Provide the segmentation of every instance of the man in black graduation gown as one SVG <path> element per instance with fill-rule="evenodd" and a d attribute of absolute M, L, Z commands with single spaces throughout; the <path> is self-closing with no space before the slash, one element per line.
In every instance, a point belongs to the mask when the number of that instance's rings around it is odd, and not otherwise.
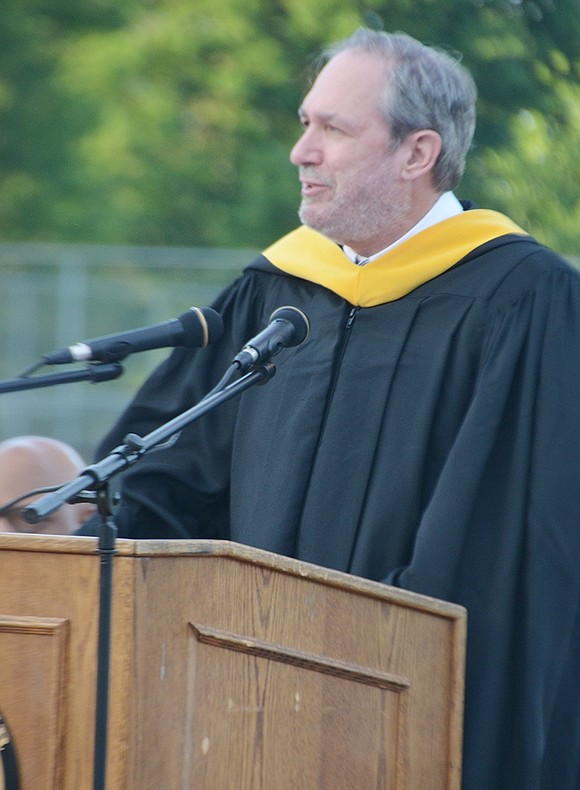
<path fill-rule="evenodd" d="M 213 304 L 225 319 L 225 335 L 207 351 L 177 350 L 155 371 L 102 444 L 101 455 L 121 443 L 129 431 L 144 435 L 195 404 L 218 382 L 240 348 L 266 326 L 274 309 L 289 304 L 306 313 L 312 327 L 307 341 L 277 357 L 277 375 L 264 387 L 256 387 L 185 428 L 169 447 L 151 452 L 124 474 L 122 504 L 116 518 L 121 537 L 225 538 L 462 604 L 468 609 L 468 634 L 463 787 L 467 790 L 567 790 L 578 787 L 580 751 L 580 397 L 580 280 L 569 266 L 501 214 L 460 204 L 452 193 L 461 176 L 474 125 L 475 90 L 469 76 L 452 59 L 407 37 L 361 30 L 332 49 L 299 111 L 303 132 L 291 154 L 301 182 L 301 226 L 266 250 Z"/>

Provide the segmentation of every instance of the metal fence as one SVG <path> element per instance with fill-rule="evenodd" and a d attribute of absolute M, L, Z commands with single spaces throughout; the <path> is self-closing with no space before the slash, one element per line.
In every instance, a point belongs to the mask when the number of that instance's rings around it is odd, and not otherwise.
<path fill-rule="evenodd" d="M 90 245 L 4 244 L 0 245 L 0 380 L 12 380 L 50 351 L 86 339 L 157 323 L 177 316 L 192 305 L 203 306 L 255 256 L 255 251 L 206 249 L 121 247 Z M 123 362 L 124 374 L 117 380 L 95 384 L 82 382 L 12 393 L 0 392 L 0 439 L 31 433 L 53 436 L 69 442 L 90 460 L 98 441 L 114 421 L 146 376 L 169 351 L 159 350 L 131 355 Z M 35 376 L 71 368 L 43 367 Z"/>

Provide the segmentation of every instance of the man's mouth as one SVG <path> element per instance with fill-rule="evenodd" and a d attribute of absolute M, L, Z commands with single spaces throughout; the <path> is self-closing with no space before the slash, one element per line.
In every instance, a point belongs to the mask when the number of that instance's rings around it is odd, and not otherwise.
<path fill-rule="evenodd" d="M 310 178 L 302 176 L 300 179 L 302 196 L 307 197 L 314 197 L 329 188 L 329 184 L 319 179 Z"/>

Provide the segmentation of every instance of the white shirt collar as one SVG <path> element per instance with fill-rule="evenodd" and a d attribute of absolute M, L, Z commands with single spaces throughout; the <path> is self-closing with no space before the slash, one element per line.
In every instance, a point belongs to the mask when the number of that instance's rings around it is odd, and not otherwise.
<path fill-rule="evenodd" d="M 342 247 L 343 251 L 352 262 L 356 262 L 360 265 L 373 260 L 419 232 L 446 219 L 461 213 L 463 209 L 462 205 L 452 192 L 445 192 L 438 199 L 432 207 L 422 219 L 399 239 L 378 252 L 368 257 L 360 256 L 351 248 L 345 245 Z"/>

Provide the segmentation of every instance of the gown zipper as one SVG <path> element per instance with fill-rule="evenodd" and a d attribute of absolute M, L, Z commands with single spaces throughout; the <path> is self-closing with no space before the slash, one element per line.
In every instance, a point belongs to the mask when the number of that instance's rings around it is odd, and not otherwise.
<path fill-rule="evenodd" d="M 349 311 L 343 328 L 341 340 L 333 369 L 331 382 L 329 387 L 327 400 L 320 432 L 319 435 L 319 442 L 324 434 L 329 410 L 333 399 L 335 390 L 343 359 L 349 339 L 351 330 L 355 321 L 356 316 L 360 309 L 358 306 L 352 306 Z"/>
<path fill-rule="evenodd" d="M 332 375 L 323 416 L 318 436 L 316 454 L 325 432 L 328 415 L 333 399 L 338 377 L 348 342 L 351 330 L 360 307 L 353 306 L 349 308 L 345 322 L 343 326 L 342 333 L 335 360 L 333 367 Z M 301 512 L 298 528 L 296 532 L 294 551 L 292 556 L 297 556 L 297 548 L 300 542 L 302 514 Z M 306 498 L 305 496 L 302 505 L 303 509 Z"/>

